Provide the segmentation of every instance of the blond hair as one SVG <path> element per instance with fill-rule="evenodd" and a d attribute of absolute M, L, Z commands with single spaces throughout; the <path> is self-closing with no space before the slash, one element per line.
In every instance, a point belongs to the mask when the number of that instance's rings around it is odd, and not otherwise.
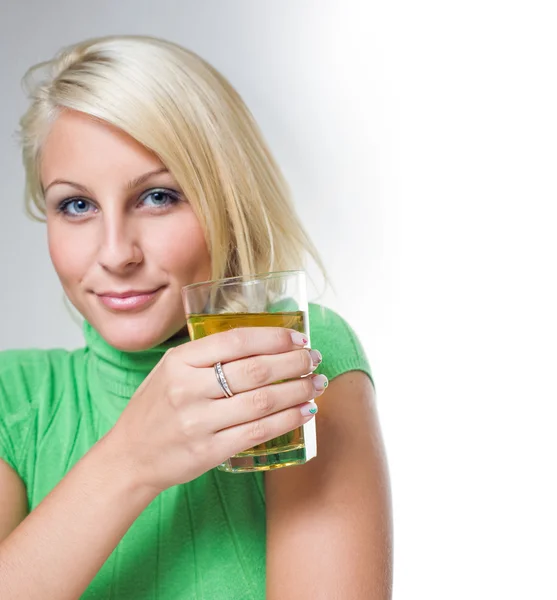
<path fill-rule="evenodd" d="M 172 42 L 146 36 L 109 36 L 84 41 L 63 49 L 51 60 L 34 66 L 25 74 L 24 85 L 32 103 L 20 121 L 20 134 L 26 178 L 26 208 L 33 218 L 45 220 L 44 196 L 39 171 L 42 144 L 52 123 L 63 109 L 81 112 L 116 126 L 156 154 L 173 175 L 198 216 L 204 231 L 212 261 L 212 278 L 219 278 L 265 272 L 303 268 L 307 254 L 312 257 L 327 280 L 325 270 L 316 250 L 295 212 L 288 187 L 251 114 L 237 92 L 223 76 L 196 54 Z"/>

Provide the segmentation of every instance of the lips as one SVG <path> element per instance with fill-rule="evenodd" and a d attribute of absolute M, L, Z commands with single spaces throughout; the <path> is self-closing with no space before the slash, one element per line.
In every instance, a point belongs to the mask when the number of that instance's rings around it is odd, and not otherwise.
<path fill-rule="evenodd" d="M 159 288 L 149 290 L 141 291 L 137 290 L 133 290 L 122 292 L 114 292 L 112 291 L 97 293 L 98 296 L 103 296 L 115 298 L 125 298 L 135 296 L 145 295 L 155 293 Z"/>
<path fill-rule="evenodd" d="M 131 290 L 120 292 L 112 291 L 96 294 L 100 301 L 108 308 L 119 311 L 129 311 L 144 307 L 153 301 L 160 293 L 165 286 L 151 290 L 145 291 L 135 290 Z"/>

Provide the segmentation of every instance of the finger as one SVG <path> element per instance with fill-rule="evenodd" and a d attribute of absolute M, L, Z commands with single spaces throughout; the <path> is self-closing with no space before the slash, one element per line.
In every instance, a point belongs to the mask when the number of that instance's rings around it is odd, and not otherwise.
<path fill-rule="evenodd" d="M 213 400 L 206 406 L 210 414 L 212 430 L 217 431 L 236 425 L 259 419 L 266 416 L 307 402 L 323 394 L 327 384 L 327 378 L 323 375 L 316 375 L 264 387 L 237 395 L 232 398 L 226 399 Z"/>
<path fill-rule="evenodd" d="M 310 373 L 316 368 L 319 362 L 314 362 L 309 350 L 302 349 L 275 355 L 261 355 L 238 360 L 222 365 L 224 375 L 233 394 L 237 394 L 271 384 L 279 381 L 301 377 Z M 203 375 L 203 380 L 207 385 L 204 391 L 209 398 L 223 398 L 223 393 L 213 369 L 208 369 Z"/>
<path fill-rule="evenodd" d="M 292 431 L 309 421 L 315 415 L 304 416 L 301 411 L 301 406 L 307 406 L 303 405 L 289 408 L 277 413 L 252 421 L 221 430 L 214 435 L 213 440 L 215 451 L 230 456 L 246 450 Z"/>
<path fill-rule="evenodd" d="M 238 328 L 210 335 L 195 341 L 184 344 L 176 349 L 178 353 L 190 365 L 196 367 L 211 367 L 217 362 L 228 362 L 256 355 L 282 353 L 306 346 L 308 342 L 307 336 L 291 329 L 279 327 L 249 327 L 245 328 Z"/>

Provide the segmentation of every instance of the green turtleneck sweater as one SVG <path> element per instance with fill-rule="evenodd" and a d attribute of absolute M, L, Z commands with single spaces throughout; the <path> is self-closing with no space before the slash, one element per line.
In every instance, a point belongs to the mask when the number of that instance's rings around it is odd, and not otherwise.
<path fill-rule="evenodd" d="M 86 600 L 179 600 L 261 600 L 265 598 L 265 499 L 262 473 L 232 474 L 213 469 L 191 482 L 167 489 L 152 502 L 133 524 L 82 596 Z M 26 485 L 30 510 L 34 509 L 72 467 L 115 423 L 132 394 L 169 347 L 188 342 L 185 337 L 144 352 L 126 353 L 110 347 L 89 324 L 84 323 L 86 347 L 78 350 L 13 350 L 0 352 L 0 455 L 20 476 Z M 336 313 L 317 305 L 310 305 L 309 317 L 312 346 L 323 353 L 323 361 L 318 370 L 330 379 L 350 370 L 362 370 L 372 378 L 364 352 L 354 332 Z"/>

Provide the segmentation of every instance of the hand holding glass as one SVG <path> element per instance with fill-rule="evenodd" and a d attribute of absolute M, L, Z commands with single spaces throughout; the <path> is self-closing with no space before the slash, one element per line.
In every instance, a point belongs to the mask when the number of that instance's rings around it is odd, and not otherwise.
<path fill-rule="evenodd" d="M 188 331 L 192 341 L 216 333 L 240 327 L 286 327 L 302 333 L 309 340 L 308 310 L 305 273 L 301 271 L 286 271 L 238 277 L 193 284 L 182 289 L 186 313 Z M 243 451 L 224 462 L 217 468 L 230 472 L 245 472 L 266 470 L 305 463 L 316 456 L 316 441 L 315 418 L 284 435 Z"/>

